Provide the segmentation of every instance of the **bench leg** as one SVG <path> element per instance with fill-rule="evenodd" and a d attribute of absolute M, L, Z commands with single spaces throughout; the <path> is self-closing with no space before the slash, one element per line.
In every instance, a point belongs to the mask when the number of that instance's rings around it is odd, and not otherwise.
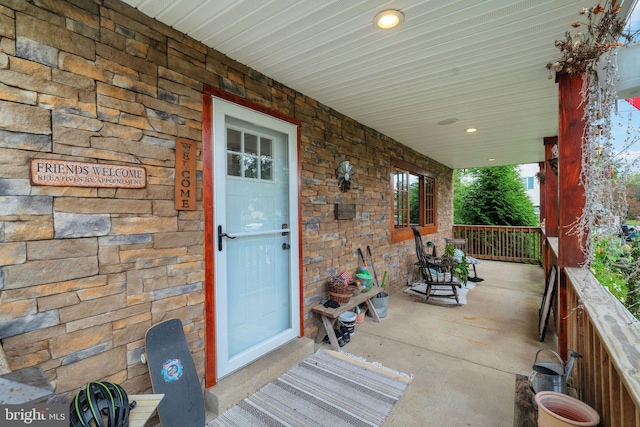
<path fill-rule="evenodd" d="M 375 309 L 371 300 L 372 299 L 367 299 L 366 301 L 368 308 L 371 313 L 372 317 L 373 317 L 374 321 L 380 323 L 381 321 Z"/>
<path fill-rule="evenodd" d="M 328 336 L 333 349 L 338 352 L 340 352 L 340 347 L 336 336 L 334 330 L 333 325 L 333 321 L 329 320 L 326 316 L 321 316 L 322 321 L 326 332 L 326 336 Z"/>
<path fill-rule="evenodd" d="M 320 329 L 318 332 L 318 335 L 316 336 L 315 343 L 318 344 L 322 342 L 327 335 L 327 333 L 322 333 L 324 332 Z"/>

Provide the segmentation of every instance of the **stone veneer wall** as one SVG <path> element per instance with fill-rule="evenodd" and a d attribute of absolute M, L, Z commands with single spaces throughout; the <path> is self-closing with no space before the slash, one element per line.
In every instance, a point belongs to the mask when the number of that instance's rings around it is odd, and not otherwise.
<path fill-rule="evenodd" d="M 305 335 L 315 336 L 320 321 L 309 310 L 326 295 L 326 279 L 332 274 L 358 268 L 357 247 L 372 246 L 379 276 L 387 269 L 389 291 L 402 289 L 415 258 L 413 240 L 390 245 L 390 159 L 395 156 L 438 174 L 439 233 L 429 238 L 440 242 L 452 229 L 452 171 L 385 136 L 213 50 L 115 0 L 0 0 L 0 338 L 12 370 L 39 365 L 55 383 L 58 396 L 63 400 L 89 380 L 105 379 L 121 383 L 130 392 L 141 392 L 151 387 L 147 369 L 140 361 L 146 328 L 166 318 L 181 318 L 201 376 L 204 370 L 204 288 L 201 137 L 203 83 L 218 88 L 299 119 L 302 124 L 302 214 Z M 149 187 L 141 190 L 30 186 L 28 161 L 32 157 L 145 166 Z M 198 142 L 198 210 L 190 212 L 174 210 L 175 138 L 188 138 Z M 355 166 L 355 182 L 348 194 L 339 192 L 334 171 L 345 158 Z M 334 220 L 334 203 L 356 203 L 356 220 Z"/>

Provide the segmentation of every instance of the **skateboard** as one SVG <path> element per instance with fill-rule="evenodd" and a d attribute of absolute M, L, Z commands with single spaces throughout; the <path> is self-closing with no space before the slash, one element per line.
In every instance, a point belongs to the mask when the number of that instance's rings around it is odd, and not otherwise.
<path fill-rule="evenodd" d="M 153 326 L 146 332 L 146 360 L 149 370 L 154 393 L 165 395 L 157 409 L 163 427 L 203 427 L 205 423 L 205 412 L 204 401 L 199 379 L 196 371 L 192 356 L 186 341 L 180 319 L 171 319 Z"/>

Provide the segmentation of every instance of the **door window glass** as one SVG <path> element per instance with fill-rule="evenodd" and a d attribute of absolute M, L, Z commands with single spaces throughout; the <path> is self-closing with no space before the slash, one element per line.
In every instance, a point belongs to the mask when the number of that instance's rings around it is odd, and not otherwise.
<path fill-rule="evenodd" d="M 273 179 L 272 165 L 273 163 L 273 143 L 272 139 L 255 133 L 229 127 L 227 127 L 227 176 L 233 176 L 254 179 L 269 180 Z"/>

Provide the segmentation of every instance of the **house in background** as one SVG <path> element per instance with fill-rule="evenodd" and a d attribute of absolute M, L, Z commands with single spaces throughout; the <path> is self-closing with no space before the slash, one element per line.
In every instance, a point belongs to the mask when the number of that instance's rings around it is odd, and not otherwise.
<path fill-rule="evenodd" d="M 532 202 L 536 211 L 538 215 L 540 211 L 540 184 L 536 175 L 540 170 L 539 164 L 524 164 L 517 167 L 519 171 L 523 185 L 528 196 Z"/>

